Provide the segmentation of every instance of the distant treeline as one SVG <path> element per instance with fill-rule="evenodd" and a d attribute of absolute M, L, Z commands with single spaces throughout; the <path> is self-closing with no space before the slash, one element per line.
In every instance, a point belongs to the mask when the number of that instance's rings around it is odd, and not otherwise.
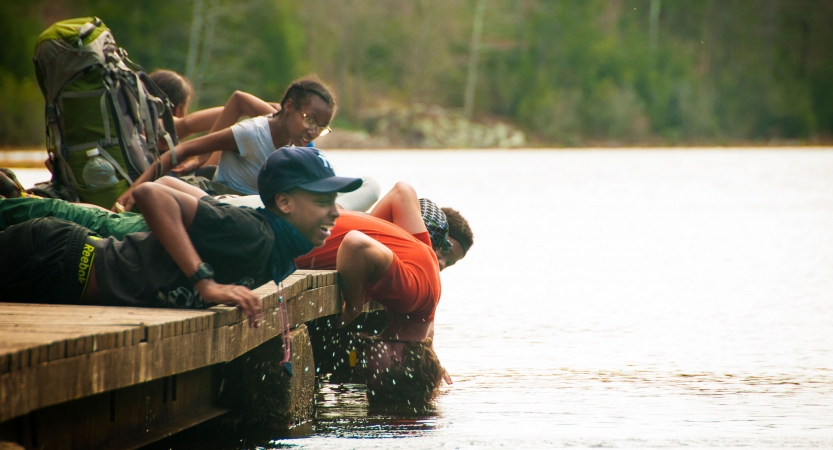
<path fill-rule="evenodd" d="M 290 80 L 314 72 L 336 89 L 340 110 L 336 125 L 361 129 L 366 112 L 375 108 L 422 103 L 464 109 L 475 118 L 489 116 L 512 120 L 540 143 L 556 145 L 623 144 L 716 144 L 794 140 L 805 142 L 830 141 L 833 136 L 833 0 L 316 0 L 294 1 L 264 0 L 32 0 L 0 2 L 0 145 L 38 145 L 43 141 L 42 102 L 31 61 L 36 36 L 53 21 L 90 14 L 102 18 L 134 61 L 148 69 L 167 68 L 189 75 L 197 89 L 199 107 L 221 104 L 235 88 L 277 101 Z"/>

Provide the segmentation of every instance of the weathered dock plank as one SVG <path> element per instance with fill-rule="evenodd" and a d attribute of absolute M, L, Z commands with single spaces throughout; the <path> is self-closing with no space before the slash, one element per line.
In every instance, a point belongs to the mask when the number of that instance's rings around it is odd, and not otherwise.
<path fill-rule="evenodd" d="M 259 329 L 249 328 L 246 316 L 236 308 L 221 306 L 200 310 L 21 304 L 0 303 L 0 423 L 41 408 L 162 378 L 232 360 L 282 333 L 278 288 L 271 282 L 254 291 L 264 301 L 264 318 Z M 340 302 L 335 271 L 298 271 L 283 282 L 283 294 L 286 299 L 292 328 L 314 319 L 339 313 Z M 367 310 L 380 308 L 376 304 L 368 306 Z"/>

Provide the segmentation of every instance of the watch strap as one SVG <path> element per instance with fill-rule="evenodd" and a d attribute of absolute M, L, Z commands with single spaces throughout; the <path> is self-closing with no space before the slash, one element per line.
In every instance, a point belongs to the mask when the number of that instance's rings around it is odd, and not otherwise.
<path fill-rule="evenodd" d="M 201 280 L 206 279 L 214 279 L 214 271 L 212 267 L 207 263 L 203 262 L 198 265 L 196 272 L 188 277 L 189 282 L 194 285 Z"/>

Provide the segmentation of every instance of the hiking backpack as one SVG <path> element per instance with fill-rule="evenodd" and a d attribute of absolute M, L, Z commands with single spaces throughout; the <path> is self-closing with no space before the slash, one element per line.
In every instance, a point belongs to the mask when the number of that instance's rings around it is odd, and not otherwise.
<path fill-rule="evenodd" d="M 56 22 L 41 34 L 36 43 L 34 61 L 37 79 L 45 99 L 46 143 L 53 169 L 51 188 L 61 199 L 91 203 L 111 209 L 116 199 L 159 157 L 158 138 L 164 139 L 171 150 L 177 142 L 170 103 L 165 94 L 155 85 L 142 68 L 128 59 L 126 51 L 118 47 L 111 32 L 98 17 L 87 17 Z M 96 188 L 85 186 L 81 173 L 88 159 L 86 151 L 95 148 L 116 170 L 118 181 L 115 185 Z M 164 126 L 158 125 L 161 117 Z"/>

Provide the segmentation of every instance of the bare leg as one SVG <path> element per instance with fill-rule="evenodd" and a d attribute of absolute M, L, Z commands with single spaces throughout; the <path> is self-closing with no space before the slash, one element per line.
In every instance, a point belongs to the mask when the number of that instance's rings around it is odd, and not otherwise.
<path fill-rule="evenodd" d="M 386 220 L 395 224 L 412 234 L 417 234 L 427 231 L 426 227 L 423 221 L 417 195 L 413 187 L 406 183 L 402 182 L 398 182 L 376 205 L 370 213 L 370 215 Z"/>
<path fill-rule="evenodd" d="M 165 176 L 153 182 L 159 184 L 160 184 L 190 195 L 198 199 L 208 195 L 206 192 L 194 186 L 174 177 Z"/>
<path fill-rule="evenodd" d="M 379 198 L 380 192 L 380 188 L 378 184 L 374 179 L 367 177 L 362 177 L 363 182 L 361 187 L 353 192 L 345 193 L 339 193 L 335 203 L 343 209 L 363 212 L 367 211 L 376 203 Z"/>

